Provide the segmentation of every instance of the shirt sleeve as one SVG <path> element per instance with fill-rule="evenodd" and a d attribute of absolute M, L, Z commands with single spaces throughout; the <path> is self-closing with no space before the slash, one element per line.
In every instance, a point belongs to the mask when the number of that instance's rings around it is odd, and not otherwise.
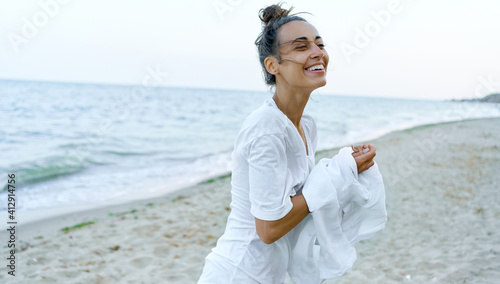
<path fill-rule="evenodd" d="M 270 134 L 259 137 L 250 143 L 247 150 L 247 158 L 249 166 L 249 195 L 251 206 L 251 212 L 253 216 L 259 219 L 267 221 L 274 221 L 282 218 L 291 210 L 293 206 L 290 195 L 287 189 L 287 171 L 286 142 L 283 135 L 275 134 Z"/>

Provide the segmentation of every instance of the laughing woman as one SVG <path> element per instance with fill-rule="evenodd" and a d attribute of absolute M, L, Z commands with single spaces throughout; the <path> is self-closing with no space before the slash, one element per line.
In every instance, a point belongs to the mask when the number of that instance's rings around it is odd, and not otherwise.
<path fill-rule="evenodd" d="M 302 114 L 311 94 L 315 89 L 326 85 L 326 75 L 329 59 L 322 39 L 315 27 L 299 16 L 289 14 L 291 10 L 284 9 L 279 5 L 273 5 L 260 10 L 259 16 L 263 24 L 263 30 L 255 42 L 264 74 L 266 83 L 274 88 L 274 95 L 246 119 L 235 142 L 233 156 L 231 213 L 228 218 L 225 233 L 218 241 L 216 246 L 208 256 L 199 283 L 284 283 L 292 247 L 289 236 L 293 230 L 309 213 L 308 205 L 300 191 L 315 163 L 314 157 L 317 143 L 315 123 L 310 115 Z M 373 165 L 375 150 L 371 145 L 368 153 L 354 156 L 360 173 Z"/>

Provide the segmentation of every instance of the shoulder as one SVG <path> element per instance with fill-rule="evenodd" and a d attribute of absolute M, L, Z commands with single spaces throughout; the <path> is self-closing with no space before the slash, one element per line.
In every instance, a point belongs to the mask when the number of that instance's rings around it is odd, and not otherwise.
<path fill-rule="evenodd" d="M 281 135 L 286 132 L 287 124 L 286 116 L 276 108 L 266 102 L 260 107 L 251 113 L 245 120 L 240 131 L 240 134 L 248 136 L 249 139 L 256 138 L 267 135 Z"/>
<path fill-rule="evenodd" d="M 243 157 L 248 157 L 250 151 L 258 148 L 260 152 L 265 152 L 266 149 L 276 151 L 279 147 L 280 151 L 286 148 L 287 132 L 287 118 L 280 110 L 273 106 L 271 102 L 268 99 L 263 105 L 254 111 L 247 117 L 243 123 L 235 142 L 234 149 L 237 153 L 243 154 Z"/>

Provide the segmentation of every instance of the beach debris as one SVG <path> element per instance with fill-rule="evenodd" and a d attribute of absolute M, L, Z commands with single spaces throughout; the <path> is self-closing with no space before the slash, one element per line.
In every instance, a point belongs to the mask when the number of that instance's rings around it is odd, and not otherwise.
<path fill-rule="evenodd" d="M 20 241 L 21 245 L 19 249 L 17 247 L 12 249 L 17 252 L 18 251 L 24 251 L 28 249 L 29 247 L 33 247 L 32 246 L 29 242 L 22 241 L 22 240 Z"/>
<path fill-rule="evenodd" d="M 90 221 L 88 222 L 80 223 L 70 227 L 65 227 L 60 230 L 65 231 L 63 232 L 68 233 L 70 231 L 87 226 L 94 224 L 96 222 Z"/>
<path fill-rule="evenodd" d="M 136 209 L 131 209 L 130 211 L 120 212 L 118 213 L 108 212 L 108 216 L 112 216 L 121 217 L 122 221 L 124 219 L 125 215 L 130 214 L 132 214 L 138 212 L 138 210 Z"/>
<path fill-rule="evenodd" d="M 103 255 L 107 254 L 106 253 L 106 252 L 102 250 L 104 249 L 99 248 L 97 249 L 95 249 L 91 251 L 93 253 L 100 256 Z"/>
<path fill-rule="evenodd" d="M 108 248 L 112 251 L 116 251 L 120 249 L 120 246 L 118 245 L 116 245 Z"/>

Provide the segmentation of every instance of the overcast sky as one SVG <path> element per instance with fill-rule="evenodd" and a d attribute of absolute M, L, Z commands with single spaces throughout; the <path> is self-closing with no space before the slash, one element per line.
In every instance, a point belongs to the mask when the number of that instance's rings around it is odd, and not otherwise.
<path fill-rule="evenodd" d="M 168 74 L 161 84 L 168 86 L 253 90 L 266 90 L 254 42 L 260 31 L 259 9 L 276 1 L 246 0 L 136 0 L 84 0 L 58 0 L 16 1 L 0 0 L 0 78 L 11 79 L 127 84 L 140 84 L 149 67 Z M 492 91 L 500 91 L 500 0 L 442 0 L 438 1 L 424 0 L 344 0 L 330 1 L 298 0 L 286 2 L 286 7 L 293 5 L 296 12 L 309 12 L 313 15 L 302 15 L 316 27 L 324 39 L 330 56 L 328 83 L 319 93 L 330 94 L 414 98 L 429 98 L 444 99 L 482 96 Z"/>

